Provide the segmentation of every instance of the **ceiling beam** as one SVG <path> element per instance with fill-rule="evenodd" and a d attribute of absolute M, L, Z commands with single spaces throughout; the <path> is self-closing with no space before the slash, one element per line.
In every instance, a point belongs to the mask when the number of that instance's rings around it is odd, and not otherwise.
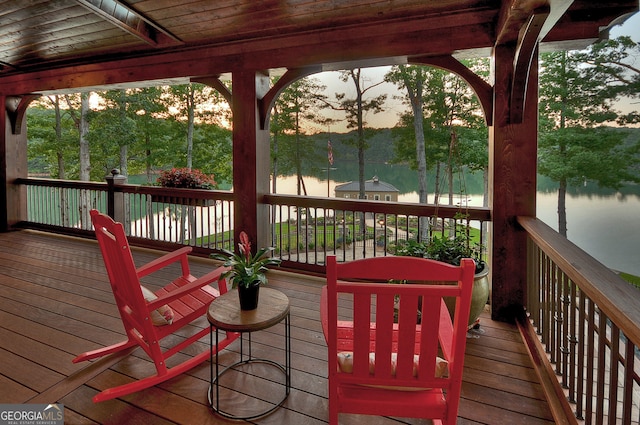
<path fill-rule="evenodd" d="M 101 17 L 148 44 L 155 47 L 164 46 L 174 44 L 182 44 L 182 41 L 169 32 L 130 7 L 117 0 L 74 0 L 79 4 Z"/>
<path fill-rule="evenodd" d="M 481 48 L 493 45 L 482 24 L 466 26 L 467 30 L 473 34 L 473 45 L 469 45 L 469 35 L 464 31 L 453 28 L 432 28 L 432 19 L 426 19 L 420 24 L 414 24 L 415 29 L 407 31 L 407 22 L 368 27 L 364 30 L 360 27 L 340 29 L 332 28 L 315 31 L 302 35 L 291 35 L 210 45 L 178 48 L 170 51 L 140 56 L 120 54 L 87 64 L 75 63 L 58 64 L 29 72 L 0 76 L 0 94 L 17 94 L 161 79 L 223 74 L 239 69 L 303 68 L 313 64 L 329 64 L 343 61 L 348 57 L 352 63 L 379 58 L 395 58 L 393 63 L 397 63 L 397 57 L 430 54 L 448 54 L 466 48 Z M 416 40 L 430 40 L 424 43 L 416 43 Z"/>

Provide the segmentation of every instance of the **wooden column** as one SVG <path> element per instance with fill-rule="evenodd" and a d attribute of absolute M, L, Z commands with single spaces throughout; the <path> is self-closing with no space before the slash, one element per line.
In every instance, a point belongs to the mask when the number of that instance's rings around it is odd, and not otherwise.
<path fill-rule="evenodd" d="M 233 117 L 233 189 L 235 196 L 234 221 L 234 234 L 235 242 L 239 241 L 239 232 L 245 231 L 256 248 L 272 245 L 269 239 L 269 208 L 262 202 L 262 198 L 269 190 L 270 142 L 268 124 L 264 130 L 260 130 L 260 119 L 258 111 L 258 100 L 262 98 L 269 88 L 269 76 L 259 72 L 239 70 L 232 73 L 233 87 L 232 91 L 233 101 L 232 105 Z"/>
<path fill-rule="evenodd" d="M 26 187 L 19 187 L 13 184 L 16 178 L 27 177 L 27 136 L 25 115 L 26 111 L 26 104 L 31 101 L 31 96 L 27 99 L 22 97 L 0 95 L 0 203 L 0 231 L 5 232 L 10 230 L 12 226 L 21 221 L 26 219 L 27 204 L 26 193 Z"/>
<path fill-rule="evenodd" d="M 509 96 L 513 79 L 513 66 L 515 47 L 510 45 L 500 45 L 495 48 L 493 54 L 495 78 L 494 95 L 494 115 L 493 124 L 489 129 L 489 155 L 490 181 L 489 202 L 492 209 L 492 254 L 491 258 L 492 288 L 492 316 L 495 320 L 512 321 L 514 309 L 525 305 L 526 289 L 526 234 L 515 221 L 517 216 L 536 216 L 536 195 L 538 99 L 538 59 L 537 52 L 533 55 L 528 76 L 524 81 L 527 85 L 522 123 L 515 124 L 510 122 L 511 102 Z"/>

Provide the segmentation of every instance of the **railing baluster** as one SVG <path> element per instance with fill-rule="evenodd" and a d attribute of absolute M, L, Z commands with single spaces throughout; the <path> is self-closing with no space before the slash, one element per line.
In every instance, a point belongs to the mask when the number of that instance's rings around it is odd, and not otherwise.
<path fill-rule="evenodd" d="M 609 380 L 608 384 L 609 388 L 608 401 L 608 408 L 609 424 L 613 425 L 617 425 L 618 389 L 618 378 L 620 351 L 620 335 L 619 328 L 611 323 L 608 327 L 611 333 L 610 342 L 610 363 Z"/>
<path fill-rule="evenodd" d="M 587 354 L 585 341 L 587 341 L 586 334 L 586 330 L 588 326 L 588 318 L 585 293 L 583 291 L 579 291 L 578 312 L 578 335 L 577 339 L 578 345 L 577 360 L 577 364 L 576 368 L 577 374 L 576 393 L 573 401 L 576 403 L 576 417 L 579 419 L 583 419 L 583 407 L 584 399 L 583 395 L 585 378 L 585 358 Z"/>

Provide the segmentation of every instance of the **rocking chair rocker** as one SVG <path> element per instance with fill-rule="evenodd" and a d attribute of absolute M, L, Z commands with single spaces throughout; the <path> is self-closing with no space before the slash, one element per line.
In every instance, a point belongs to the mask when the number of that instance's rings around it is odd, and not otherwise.
<path fill-rule="evenodd" d="M 238 338 L 239 334 L 230 333 L 216 346 L 171 367 L 167 366 L 167 359 L 208 334 L 210 330 L 208 325 L 165 351 L 160 344 L 161 340 L 206 314 L 209 304 L 222 293 L 227 292 L 226 280 L 219 278 L 225 268 L 219 268 L 199 278 L 191 276 L 187 255 L 192 250 L 188 246 L 167 254 L 136 269 L 122 224 L 114 221 L 108 216 L 92 209 L 91 216 L 114 296 L 128 339 L 120 343 L 82 354 L 73 359 L 74 363 L 97 358 L 139 345 L 155 363 L 156 374 L 127 384 L 107 389 L 92 397 L 95 403 L 123 396 L 158 384 L 185 372 L 203 362 Z M 141 286 L 139 279 L 176 262 L 181 264 L 181 275 L 153 294 Z M 208 285 L 217 280 L 219 289 Z"/>

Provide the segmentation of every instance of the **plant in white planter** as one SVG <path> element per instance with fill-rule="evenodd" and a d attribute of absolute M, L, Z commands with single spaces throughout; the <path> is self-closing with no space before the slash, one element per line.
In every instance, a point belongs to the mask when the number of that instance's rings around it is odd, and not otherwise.
<path fill-rule="evenodd" d="M 469 328 L 477 325 L 479 316 L 484 309 L 489 295 L 489 283 L 488 279 L 489 267 L 482 258 L 482 247 L 469 240 L 465 234 L 459 232 L 454 236 L 448 238 L 444 236 L 433 236 L 429 241 L 419 242 L 414 240 L 402 241 L 396 246 L 393 252 L 397 255 L 428 258 L 459 266 L 461 258 L 472 258 L 476 264 L 476 269 L 469 321 Z M 451 312 L 453 308 L 452 303 L 447 303 Z"/>

